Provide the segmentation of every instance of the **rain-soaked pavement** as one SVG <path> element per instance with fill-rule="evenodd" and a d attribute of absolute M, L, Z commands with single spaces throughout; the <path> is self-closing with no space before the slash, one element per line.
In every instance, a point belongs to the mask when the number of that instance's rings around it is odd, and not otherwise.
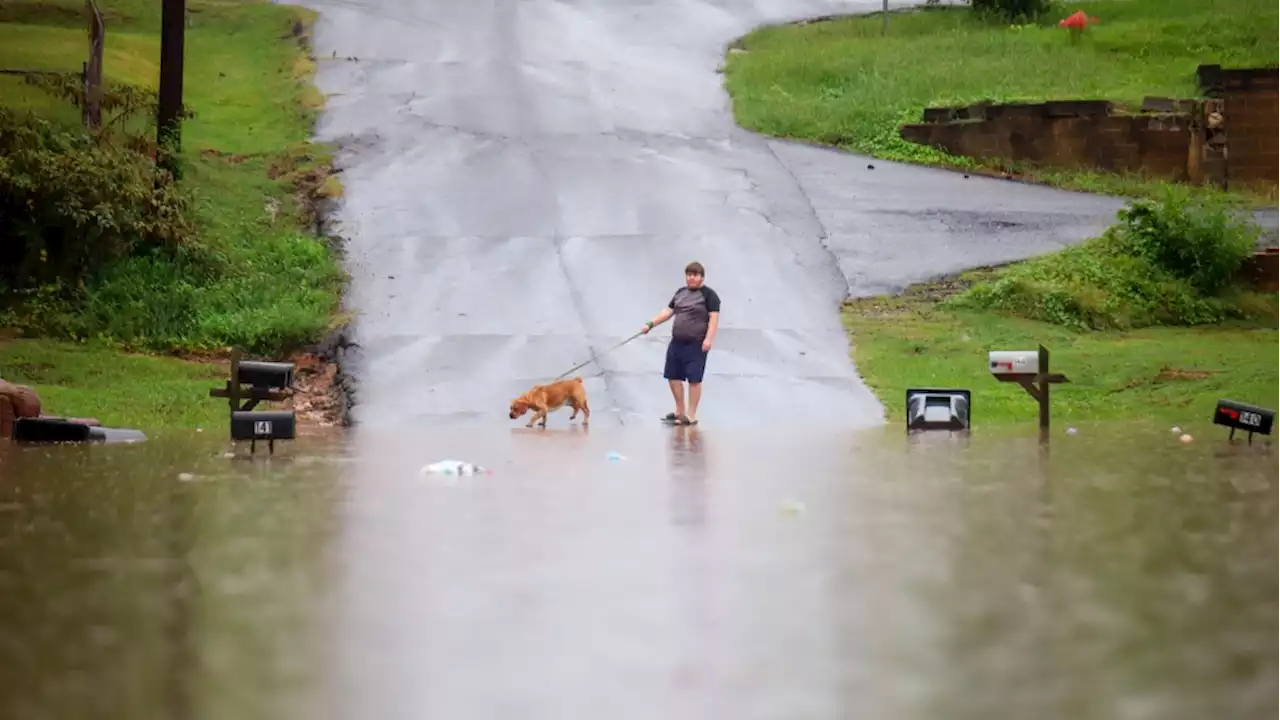
<path fill-rule="evenodd" d="M 586 1 L 311 0 L 322 15 L 315 29 L 318 83 L 329 99 L 318 130 L 321 139 L 340 143 L 345 196 L 337 220 L 349 240 L 352 308 L 359 312 L 354 339 L 362 349 L 350 367 L 359 381 L 355 420 L 369 426 L 493 424 L 514 395 L 557 376 L 636 332 L 682 285 L 684 264 L 699 259 L 724 303 L 700 418 L 719 427 L 775 425 L 780 419 L 850 427 L 878 426 L 882 409 L 855 373 L 837 311 L 842 296 L 888 290 L 944 272 L 1048 252 L 1093 235 L 1114 219 L 1115 199 L 876 161 L 872 171 L 864 158 L 763 138 L 736 127 L 717 70 L 727 43 L 763 22 L 880 8 L 880 0 Z M 651 425 L 672 403 L 659 378 L 667 327 L 585 367 L 596 425 Z"/>
<path fill-rule="evenodd" d="M 1275 455 L 1206 434 L 1183 446 L 1165 429 L 1083 428 L 1076 436 L 1057 435 L 1047 454 L 1031 436 L 983 431 L 968 441 L 943 435 L 906 439 L 898 429 L 818 432 L 619 428 L 537 431 L 436 429 L 400 436 L 361 431 L 352 442 L 298 441 L 269 458 L 224 458 L 225 444 L 207 435 L 157 436 L 138 446 L 0 449 L 0 712 L 6 720 L 83 718 L 253 720 L 553 718 L 1019 720 L 1253 720 L 1277 716 L 1277 532 Z M 494 473 L 465 479 L 422 476 L 421 466 L 448 456 L 490 465 Z"/>

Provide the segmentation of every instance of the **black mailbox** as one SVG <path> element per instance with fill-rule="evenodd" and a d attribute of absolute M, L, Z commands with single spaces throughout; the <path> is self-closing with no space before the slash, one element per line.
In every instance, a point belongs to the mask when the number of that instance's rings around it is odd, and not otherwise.
<path fill-rule="evenodd" d="M 1274 411 L 1231 400 L 1220 399 L 1217 404 L 1213 419 L 1214 424 L 1231 428 L 1231 438 L 1236 430 L 1248 432 L 1251 441 L 1253 433 L 1265 435 L 1271 435 L 1274 423 Z"/>
<path fill-rule="evenodd" d="M 55 418 L 21 418 L 14 423 L 13 438 L 16 442 L 31 443 L 80 443 L 90 441 L 90 426 L 82 423 L 75 423 Z"/>
<path fill-rule="evenodd" d="M 296 431 L 296 414 L 292 411 L 237 411 L 232 413 L 231 422 L 231 438 L 236 441 L 255 441 L 294 440 Z"/>
<path fill-rule="evenodd" d="M 907 431 L 936 430 L 961 431 L 969 430 L 971 394 L 969 390 L 957 389 L 908 389 L 906 393 Z"/>
<path fill-rule="evenodd" d="M 249 384 L 255 388 L 266 389 L 284 389 L 292 387 L 293 376 L 295 365 L 290 363 L 255 361 L 239 361 L 236 370 L 237 375 L 232 381 L 241 384 Z"/>
<path fill-rule="evenodd" d="M 138 442 L 146 439 L 146 435 L 135 429 L 94 426 L 53 417 L 21 418 L 14 425 L 14 441 L 28 443 L 125 443 Z"/>

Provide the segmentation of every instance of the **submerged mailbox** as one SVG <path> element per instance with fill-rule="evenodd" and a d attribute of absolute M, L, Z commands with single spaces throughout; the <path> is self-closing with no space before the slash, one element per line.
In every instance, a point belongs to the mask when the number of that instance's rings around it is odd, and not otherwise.
<path fill-rule="evenodd" d="M 16 442 L 37 444 L 52 443 L 132 443 L 146 440 L 145 434 L 138 430 L 126 428 L 110 428 L 78 422 L 56 417 L 40 417 L 38 418 L 21 418 L 15 421 L 13 437 Z"/>
<path fill-rule="evenodd" d="M 292 440 L 296 438 L 296 414 L 291 411 L 236 411 L 231 414 L 231 436 L 234 441 L 267 441 L 272 449 L 275 440 Z"/>
<path fill-rule="evenodd" d="M 253 411 L 259 402 L 282 402 L 292 398 L 292 384 L 296 366 L 291 363 L 255 361 L 241 361 L 239 351 L 234 351 L 231 360 L 231 377 L 224 387 L 210 390 L 210 397 L 227 398 L 230 406 L 230 434 L 233 441 L 251 441 L 251 453 L 256 452 L 256 441 L 268 441 L 269 452 L 274 452 L 274 440 L 293 440 L 296 436 L 296 414 L 291 410 Z"/>
<path fill-rule="evenodd" d="M 1230 428 L 1229 438 L 1233 439 L 1235 430 L 1241 430 L 1249 433 L 1249 442 L 1251 443 L 1253 434 L 1271 435 L 1274 423 L 1274 411 L 1264 408 L 1226 399 L 1220 399 L 1217 404 L 1213 419 L 1214 424 Z"/>
<path fill-rule="evenodd" d="M 970 428 L 971 394 L 969 390 L 957 389 L 908 389 L 906 393 L 907 415 L 907 432 L 933 430 L 964 431 Z"/>

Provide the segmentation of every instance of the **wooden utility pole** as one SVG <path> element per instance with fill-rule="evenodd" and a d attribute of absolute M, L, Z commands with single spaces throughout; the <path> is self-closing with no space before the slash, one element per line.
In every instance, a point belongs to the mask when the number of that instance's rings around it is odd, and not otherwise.
<path fill-rule="evenodd" d="M 162 0 L 160 76 L 159 81 L 157 123 L 157 162 L 178 178 L 178 159 L 181 143 L 181 118 L 183 91 L 183 73 L 185 26 L 185 0 Z"/>
<path fill-rule="evenodd" d="M 882 23 L 882 34 L 887 36 L 889 20 L 889 0 L 883 0 Z"/>
<path fill-rule="evenodd" d="M 97 130 L 101 124 L 102 79 L 105 26 L 102 16 L 95 0 L 86 0 L 86 6 L 89 22 L 90 51 L 88 60 L 84 63 L 82 72 L 84 101 L 82 107 L 83 122 L 88 129 Z"/>

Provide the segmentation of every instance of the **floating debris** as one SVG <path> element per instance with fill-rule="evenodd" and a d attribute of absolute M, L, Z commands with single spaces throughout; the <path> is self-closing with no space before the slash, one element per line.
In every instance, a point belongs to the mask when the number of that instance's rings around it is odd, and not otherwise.
<path fill-rule="evenodd" d="M 607 455 L 607 460 L 611 462 L 616 462 L 627 459 L 620 454 L 616 452 L 609 452 Z"/>
<path fill-rule="evenodd" d="M 491 474 L 492 471 L 475 464 L 463 461 L 447 459 L 424 466 L 420 471 L 422 475 L 434 474 L 443 475 L 469 476 L 483 474 Z"/>
<path fill-rule="evenodd" d="M 789 514 L 796 515 L 804 513 L 806 509 L 805 503 L 797 500 L 787 500 L 782 505 L 782 510 Z"/>
<path fill-rule="evenodd" d="M 1180 442 L 1185 444 L 1190 443 L 1193 441 L 1192 435 L 1183 433 L 1179 438 Z"/>

